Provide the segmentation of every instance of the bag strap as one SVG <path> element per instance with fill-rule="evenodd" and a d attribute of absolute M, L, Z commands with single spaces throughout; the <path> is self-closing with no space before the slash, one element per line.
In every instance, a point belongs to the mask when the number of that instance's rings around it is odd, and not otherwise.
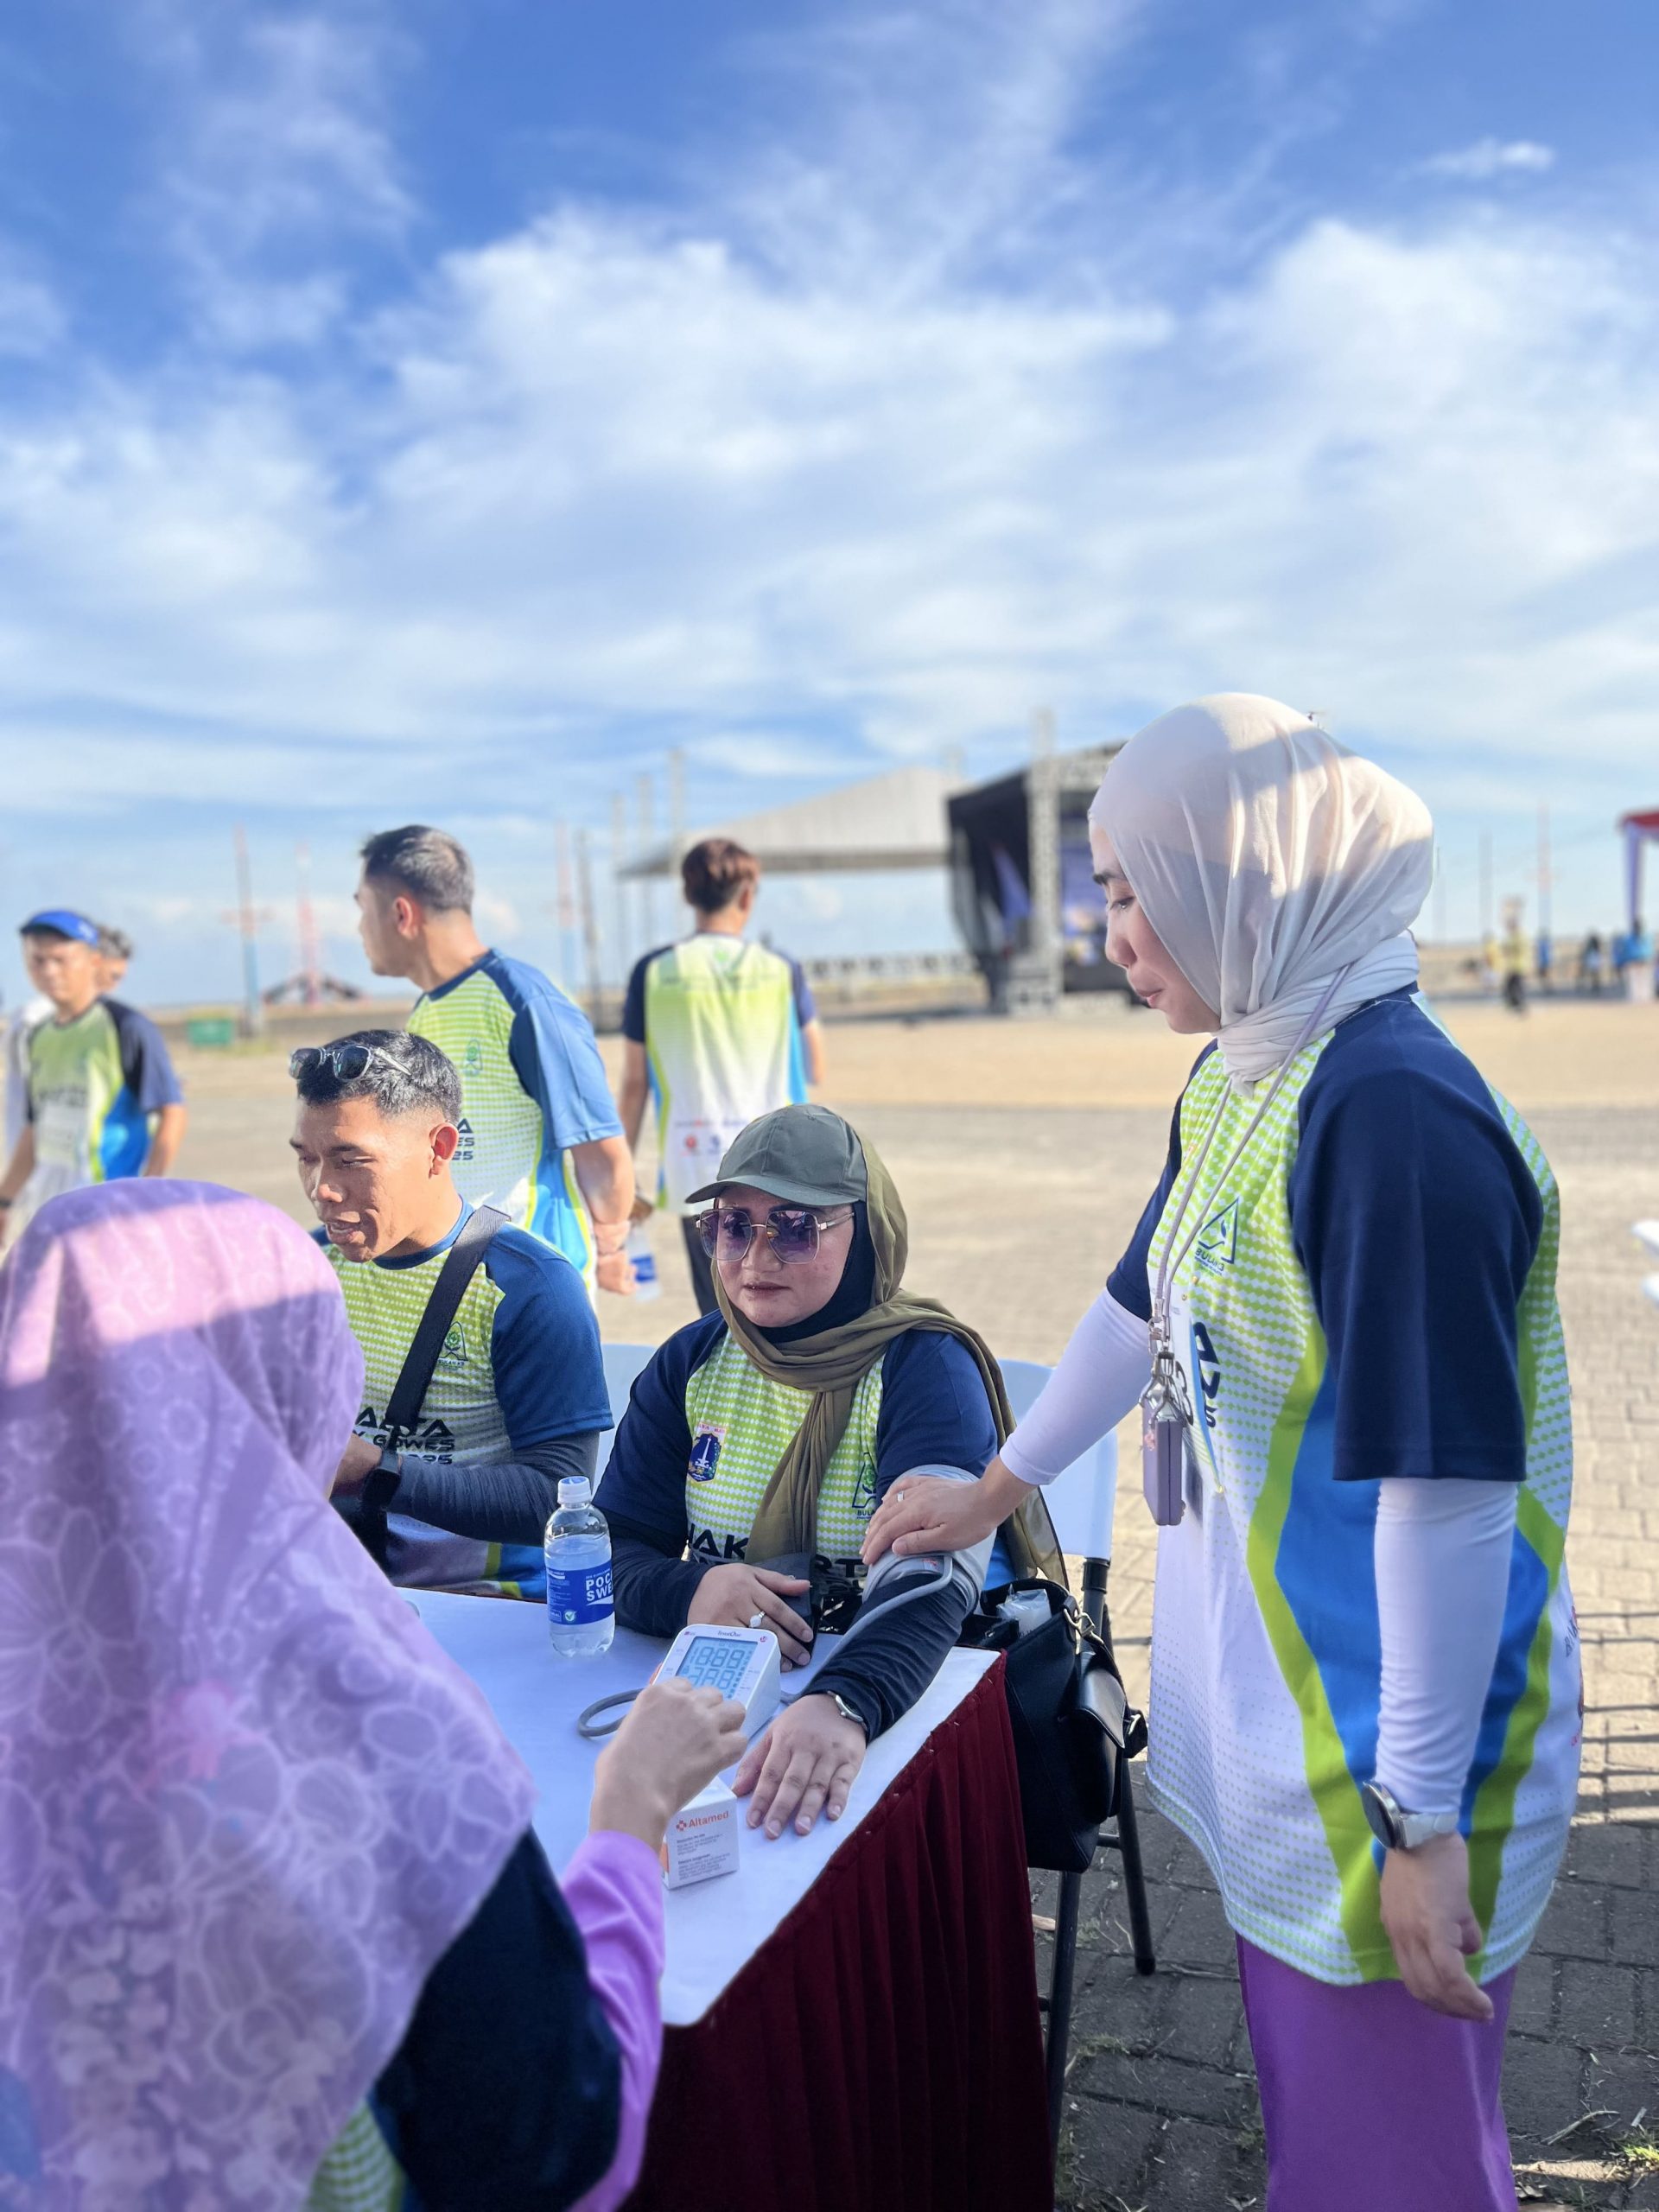
<path fill-rule="evenodd" d="M 400 1438 L 413 1433 L 447 1335 L 468 1285 L 498 1232 L 509 1224 L 509 1216 L 495 1208 L 482 1206 L 474 1209 L 463 1223 L 444 1260 L 385 1408 L 385 1421 L 391 1448 L 397 1449 Z"/>

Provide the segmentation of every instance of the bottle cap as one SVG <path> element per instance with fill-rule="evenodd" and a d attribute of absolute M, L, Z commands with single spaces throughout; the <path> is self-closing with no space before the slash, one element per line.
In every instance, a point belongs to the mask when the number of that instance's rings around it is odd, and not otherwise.
<path fill-rule="evenodd" d="M 592 1486 L 588 1478 L 579 1476 L 561 1478 L 558 1484 L 558 1501 L 561 1507 L 587 1503 L 592 1497 Z"/>

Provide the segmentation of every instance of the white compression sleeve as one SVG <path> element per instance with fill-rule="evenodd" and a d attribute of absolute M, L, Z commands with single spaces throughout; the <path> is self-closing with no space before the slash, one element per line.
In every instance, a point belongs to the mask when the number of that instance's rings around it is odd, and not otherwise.
<path fill-rule="evenodd" d="M 1078 1323 L 1047 1384 L 1002 1449 L 1001 1459 L 1019 1480 L 1033 1484 L 1047 1483 L 1102 1439 L 1137 1402 L 1150 1376 L 1151 1360 L 1147 1323 L 1123 1308 L 1104 1290 Z"/>
<path fill-rule="evenodd" d="M 1456 1478 L 1390 1478 L 1382 1481 L 1373 1545 L 1382 1667 L 1376 1778 L 1407 1811 L 1440 1812 L 1460 1804 L 1499 1643 L 1508 1585 L 1518 1488 L 1513 1482 Z"/>

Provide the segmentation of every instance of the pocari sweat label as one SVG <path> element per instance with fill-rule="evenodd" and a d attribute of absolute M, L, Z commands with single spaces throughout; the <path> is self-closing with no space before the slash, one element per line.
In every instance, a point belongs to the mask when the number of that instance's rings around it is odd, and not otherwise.
<path fill-rule="evenodd" d="M 611 1545 L 607 1524 L 591 1499 L 591 1486 L 585 1478 L 567 1478 L 559 1484 L 559 1508 L 548 1521 L 544 1545 L 550 1635 L 556 1651 L 569 1656 L 598 1656 L 611 1645 L 614 1627 Z"/>

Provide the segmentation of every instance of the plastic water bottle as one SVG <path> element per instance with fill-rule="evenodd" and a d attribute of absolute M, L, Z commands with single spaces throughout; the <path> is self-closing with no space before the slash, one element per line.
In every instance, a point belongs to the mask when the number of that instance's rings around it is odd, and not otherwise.
<path fill-rule="evenodd" d="M 630 1233 L 626 1248 L 632 1269 L 635 1297 L 645 1303 L 661 1296 L 661 1287 L 653 1249 L 644 1224 L 636 1226 Z"/>
<path fill-rule="evenodd" d="M 547 1522 L 544 1543 L 550 1635 L 554 1649 L 562 1657 L 593 1657 L 604 1653 L 612 1644 L 614 1630 L 611 1541 L 607 1521 L 592 1501 L 592 1484 L 585 1476 L 561 1478 L 558 1488 L 558 1508 Z"/>

